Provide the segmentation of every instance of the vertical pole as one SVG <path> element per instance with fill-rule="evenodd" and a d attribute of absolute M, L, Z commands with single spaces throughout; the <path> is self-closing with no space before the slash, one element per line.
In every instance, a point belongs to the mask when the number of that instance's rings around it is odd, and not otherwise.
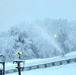
<path fill-rule="evenodd" d="M 16 63 L 17 64 L 18 74 L 19 75 L 21 75 L 21 67 L 20 63 L 24 61 L 15 61 L 12 63 Z"/>
<path fill-rule="evenodd" d="M 21 75 L 20 66 L 20 62 L 17 63 L 18 67 L 18 74 Z"/>
<path fill-rule="evenodd" d="M 5 74 L 5 62 L 3 62 L 3 75 Z"/>
<path fill-rule="evenodd" d="M 47 68 L 47 64 L 44 64 L 45 68 Z"/>
<path fill-rule="evenodd" d="M 20 53 L 19 55 L 19 60 L 20 58 Z"/>

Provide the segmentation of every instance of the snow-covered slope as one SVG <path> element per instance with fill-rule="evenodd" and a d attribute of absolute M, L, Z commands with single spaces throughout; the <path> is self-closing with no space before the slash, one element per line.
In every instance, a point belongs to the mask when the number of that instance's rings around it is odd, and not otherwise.
<path fill-rule="evenodd" d="M 65 55 L 71 57 L 73 56 L 76 57 L 76 51 L 72 52 L 69 53 Z"/>
<path fill-rule="evenodd" d="M 29 75 L 33 74 L 31 75 L 52 75 L 50 74 L 57 75 L 75 75 L 76 65 L 76 63 L 71 63 L 71 64 L 59 66 L 52 67 L 44 69 L 45 68 L 41 69 L 42 68 L 29 71 L 26 71 L 22 72 L 22 75 L 26 75 L 25 74 Z M 69 58 L 76 58 L 76 51 L 74 52 L 72 52 L 67 54 L 63 57 L 58 56 L 58 57 L 51 58 L 43 59 L 35 59 L 29 60 L 25 60 L 25 66 L 24 64 L 25 67 L 29 66 L 42 64 L 51 62 L 59 60 L 63 60 Z M 15 69 L 16 66 L 17 68 L 17 64 L 13 64 L 13 62 L 9 62 L 11 63 L 6 63 L 5 70 Z M 17 73 L 11 73 L 13 74 L 9 73 L 11 74 L 5 74 L 8 75 L 17 75 Z M 24 65 L 22 64 L 21 64 L 22 66 Z"/>
<path fill-rule="evenodd" d="M 76 64 L 68 64 L 70 65 L 66 65 L 60 66 L 52 67 L 44 69 L 40 69 L 28 71 L 21 72 L 23 73 L 20 75 L 76 75 Z M 11 74 L 5 74 L 8 75 L 18 75 L 18 73 L 13 73 Z"/>
<path fill-rule="evenodd" d="M 36 59 L 28 60 L 24 60 L 25 62 L 24 66 L 23 64 L 21 65 L 26 67 L 35 65 L 48 63 L 58 61 L 65 60 L 71 58 L 76 58 L 76 51 L 74 52 L 72 52 L 65 55 L 64 57 L 60 56 L 52 58 L 40 59 Z M 6 70 L 13 69 L 18 66 L 16 65 L 18 64 L 13 64 L 13 62 L 9 62 L 11 63 L 6 63 L 6 67 L 5 68 Z M 10 68 L 10 66 L 11 66 L 11 67 Z"/>
<path fill-rule="evenodd" d="M 71 58 L 76 58 L 76 51 L 74 52 L 72 52 L 65 55 L 64 57 L 60 56 L 51 58 L 41 59 L 35 59 L 29 60 L 25 60 L 25 62 L 24 66 L 27 66 L 25 67 L 29 66 L 41 64 L 48 63 L 56 61 L 63 60 Z M 9 63 L 6 63 L 6 70 L 14 68 L 18 65 L 14 64 L 13 63 L 13 62 Z M 11 68 L 10 66 L 11 64 Z"/>

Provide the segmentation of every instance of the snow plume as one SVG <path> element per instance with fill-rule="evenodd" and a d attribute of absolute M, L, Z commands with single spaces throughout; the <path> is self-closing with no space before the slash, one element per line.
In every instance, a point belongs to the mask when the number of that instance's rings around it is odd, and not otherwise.
<path fill-rule="evenodd" d="M 36 22 L 27 26 L 25 24 L 25 28 L 24 26 L 25 30 L 28 30 L 26 31 L 32 39 L 34 43 L 38 48 L 39 50 L 39 54 L 44 54 L 42 55 L 44 56 L 40 55 L 43 57 L 45 57 L 53 55 L 56 55 L 52 53 L 56 52 L 55 51 L 59 53 L 62 53 L 62 51 L 58 43 L 56 38 L 54 38 L 54 35 L 50 34 L 49 35 L 49 31 L 47 25 L 45 25 L 40 22 Z M 47 55 L 47 56 L 46 56 L 46 53 Z M 50 32 L 51 32 L 51 31 L 50 30 Z M 48 53 L 49 53 L 50 54 L 48 54 Z"/>
<path fill-rule="evenodd" d="M 55 38 L 54 38 L 52 34 L 49 34 L 48 29 L 45 26 L 42 26 L 39 24 L 37 25 L 37 24 L 30 26 L 31 34 L 34 33 L 34 35 L 37 35 L 35 37 L 33 37 L 34 39 L 40 39 L 40 42 L 41 40 L 45 40 L 46 42 L 45 43 L 49 44 L 50 46 L 52 46 L 57 49 L 58 51 L 61 51 L 60 47 L 59 46 Z M 36 42 L 39 42 L 39 40 L 36 40 Z M 41 38 L 41 39 L 40 38 Z"/>

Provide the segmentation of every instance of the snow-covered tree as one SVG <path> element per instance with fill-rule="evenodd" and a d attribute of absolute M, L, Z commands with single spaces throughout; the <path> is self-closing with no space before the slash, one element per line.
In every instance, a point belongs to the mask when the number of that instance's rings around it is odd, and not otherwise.
<path fill-rule="evenodd" d="M 2 47 L 1 45 L 0 47 L 2 50 L 2 55 L 3 53 L 6 59 L 6 61 L 15 60 L 13 59 L 18 59 L 18 57 L 17 52 L 22 51 L 23 52 L 22 59 L 36 58 L 37 56 L 35 54 L 33 49 L 34 49 L 35 48 L 36 50 L 35 46 L 33 46 L 34 45 L 32 41 L 29 37 L 26 32 L 19 29 L 15 27 L 13 28 L 8 32 L 7 36 L 2 37 L 1 36 L 0 41 L 2 41 L 3 45 L 2 43 Z M 33 47 L 32 49 L 32 45 Z"/>
<path fill-rule="evenodd" d="M 23 56 L 22 54 L 21 59 L 25 59 L 38 58 L 43 58 L 56 56 L 61 55 L 63 55 L 71 51 L 75 51 L 76 49 L 76 33 L 75 35 L 76 29 L 76 22 L 69 22 L 66 20 L 58 19 L 54 20 L 46 19 L 45 20 L 39 21 L 37 21 L 31 24 L 27 24 L 27 25 L 23 23 L 18 26 L 12 27 L 8 32 L 0 34 L 0 54 L 3 54 L 5 56 L 6 60 L 6 61 L 10 61 L 15 59 L 19 59 L 18 58 L 17 52 L 21 51 L 23 52 Z"/>

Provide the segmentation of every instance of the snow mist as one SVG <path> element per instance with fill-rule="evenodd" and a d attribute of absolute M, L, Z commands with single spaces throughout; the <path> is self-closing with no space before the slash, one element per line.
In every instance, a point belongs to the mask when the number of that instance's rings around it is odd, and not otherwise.
<path fill-rule="evenodd" d="M 41 25 L 38 23 L 36 23 L 31 25 L 25 26 L 28 28 L 26 28 L 28 33 L 32 38 L 35 42 L 37 45 L 37 43 L 42 41 L 43 39 L 47 41 L 47 42 L 45 42 L 46 44 L 48 41 L 49 46 L 51 46 L 55 48 L 58 52 L 62 53 L 62 51 L 56 40 L 57 39 L 53 36 L 55 35 L 49 34 L 47 26 Z"/>

